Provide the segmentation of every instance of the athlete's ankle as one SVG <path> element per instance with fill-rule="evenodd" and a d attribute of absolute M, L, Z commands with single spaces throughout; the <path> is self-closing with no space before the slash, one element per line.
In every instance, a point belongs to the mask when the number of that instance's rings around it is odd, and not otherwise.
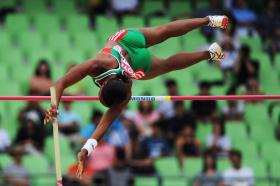
<path fill-rule="evenodd" d="M 206 54 L 205 55 L 207 56 L 206 60 L 209 60 L 213 57 L 210 51 L 205 51 Z"/>
<path fill-rule="evenodd" d="M 203 19 L 205 20 L 205 25 L 208 25 L 210 23 L 210 19 L 209 16 L 207 16 Z"/>

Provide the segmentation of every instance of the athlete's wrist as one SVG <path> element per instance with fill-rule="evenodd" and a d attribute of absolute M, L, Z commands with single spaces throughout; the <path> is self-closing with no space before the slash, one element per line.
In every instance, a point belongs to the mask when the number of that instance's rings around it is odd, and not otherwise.
<path fill-rule="evenodd" d="M 82 148 L 81 151 L 87 151 L 87 156 L 89 156 L 96 147 L 98 143 L 96 139 L 88 139 Z"/>
<path fill-rule="evenodd" d="M 80 152 L 82 152 L 80 153 L 86 156 L 88 155 L 88 150 L 84 148 L 82 148 Z"/>

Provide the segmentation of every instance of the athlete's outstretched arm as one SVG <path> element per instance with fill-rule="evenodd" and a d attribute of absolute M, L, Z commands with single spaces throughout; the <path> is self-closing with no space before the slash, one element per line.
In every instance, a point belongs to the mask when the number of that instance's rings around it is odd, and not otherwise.
<path fill-rule="evenodd" d="M 120 104 L 114 105 L 108 109 L 102 117 L 100 121 L 97 125 L 96 129 L 92 135 L 91 139 L 88 139 L 84 146 L 81 150 L 78 155 L 78 164 L 77 177 L 81 178 L 83 171 L 84 171 L 85 163 L 87 157 L 94 149 L 97 145 L 97 142 L 103 137 L 107 130 L 116 118 L 120 116 L 122 111 L 125 109 L 130 99 L 132 93 L 131 90 L 132 85 L 132 81 L 128 81 L 128 92 L 127 99 Z"/>
<path fill-rule="evenodd" d="M 107 130 L 116 118 L 120 116 L 123 109 L 125 109 L 130 99 L 132 93 L 131 92 L 131 88 L 132 84 L 130 80 L 129 85 L 129 87 L 127 99 L 123 102 L 121 104 L 115 105 L 114 105 L 108 109 L 102 117 L 96 129 L 92 135 L 92 139 L 94 139 L 98 141 L 102 138 Z"/>
<path fill-rule="evenodd" d="M 76 83 L 81 80 L 92 72 L 92 71 L 98 64 L 97 65 L 97 60 L 93 58 L 81 64 L 75 66 L 60 79 L 54 84 L 55 89 L 56 91 L 56 95 L 57 105 L 59 105 L 60 99 L 62 95 L 64 90 L 68 87 Z M 52 120 L 55 115 L 57 115 L 57 111 L 51 108 L 47 110 L 46 113 L 44 121 L 45 124 Z"/>
<path fill-rule="evenodd" d="M 79 153 L 78 154 L 78 167 L 77 174 L 76 172 L 78 178 L 81 178 L 85 167 L 85 163 L 88 155 L 92 152 L 97 145 L 97 141 L 99 141 L 104 135 L 107 130 L 116 118 L 120 116 L 120 115 L 124 108 L 125 109 L 127 104 L 129 101 L 129 99 L 128 98 L 125 102 L 119 105 L 114 106 L 108 109 L 104 115 L 102 116 L 101 120 L 97 126 L 97 127 L 93 134 L 92 133 L 92 138 L 86 142 L 86 143 Z M 131 91 L 129 94 L 131 95 Z"/>
<path fill-rule="evenodd" d="M 118 106 L 120 107 L 112 107 L 107 110 L 102 117 L 100 122 L 97 125 L 97 127 L 93 134 L 91 139 L 88 139 L 84 146 L 78 154 L 77 158 L 78 160 L 78 168 L 76 173 L 77 177 L 81 179 L 86 165 L 85 165 L 87 157 L 93 150 L 97 145 L 97 141 L 99 141 L 104 135 L 107 130 L 115 119 L 121 114 L 122 110 L 125 107 Z M 87 146 L 87 149 L 85 149 L 85 146 Z"/>
<path fill-rule="evenodd" d="M 117 106 L 109 108 L 104 114 L 99 123 L 91 138 L 96 140 L 99 141 L 104 135 L 107 130 L 116 118 L 119 117 L 122 111 L 122 110 L 126 107 L 122 105 L 118 106 Z"/>
<path fill-rule="evenodd" d="M 59 102 L 64 90 L 65 89 L 70 86 L 76 83 L 81 80 L 92 72 L 92 70 L 94 67 L 95 63 L 95 59 L 91 59 L 87 61 L 78 65 L 77 65 L 70 69 L 70 71 L 68 72 L 60 79 L 54 84 L 56 90 L 57 104 L 57 106 Z"/>

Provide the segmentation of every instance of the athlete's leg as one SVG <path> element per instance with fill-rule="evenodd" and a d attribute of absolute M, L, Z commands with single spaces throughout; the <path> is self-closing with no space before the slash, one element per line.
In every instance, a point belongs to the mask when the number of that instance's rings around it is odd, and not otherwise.
<path fill-rule="evenodd" d="M 228 24 L 228 18 L 225 16 L 210 16 L 202 18 L 187 19 L 174 21 L 166 24 L 154 27 L 146 28 L 140 28 L 139 30 L 143 32 L 145 36 L 146 40 L 146 43 L 147 47 L 155 45 L 162 42 L 171 37 L 175 37 L 183 35 L 192 30 L 198 28 L 202 26 L 208 25 L 214 27 L 226 28 Z"/>
<path fill-rule="evenodd" d="M 192 30 L 208 24 L 209 23 L 209 19 L 210 18 L 206 17 L 205 18 L 201 18 L 187 19 L 174 21 L 166 24 L 153 27 L 143 28 L 138 29 L 143 32 L 145 36 L 146 40 L 146 44 L 148 48 L 149 47 L 155 45 L 164 41 L 171 37 L 174 37 L 183 35 Z"/>
<path fill-rule="evenodd" d="M 186 68 L 195 64 L 201 61 L 209 59 L 211 57 L 209 51 L 199 51 L 201 52 L 185 53 L 178 53 L 166 59 L 160 59 L 156 57 L 153 57 L 153 63 L 150 71 L 146 73 L 146 75 L 144 79 L 151 79 L 155 77 L 169 72 Z"/>
<path fill-rule="evenodd" d="M 189 53 L 178 53 L 166 59 L 159 59 L 155 57 L 153 58 L 152 62 L 152 66 L 150 71 L 146 73 L 145 79 L 150 79 L 155 77 L 159 75 L 167 73 L 171 71 L 183 69 L 193 65 L 203 60 L 207 60 L 210 59 L 214 61 L 221 61 L 224 57 L 224 55 L 221 48 L 217 43 L 213 43 L 209 48 L 208 51 L 204 51 Z"/>

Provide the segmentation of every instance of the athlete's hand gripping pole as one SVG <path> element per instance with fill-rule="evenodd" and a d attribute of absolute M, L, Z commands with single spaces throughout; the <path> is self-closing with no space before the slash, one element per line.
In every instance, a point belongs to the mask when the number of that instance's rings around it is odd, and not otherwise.
<path fill-rule="evenodd" d="M 63 186 L 62 181 L 61 165 L 60 148 L 59 141 L 58 124 L 57 118 L 56 115 L 53 119 L 53 134 L 54 144 L 55 162 L 56 172 L 57 182 L 57 186 Z M 50 88 L 51 100 L 51 106 L 52 110 L 57 110 L 58 108 L 56 98 L 56 91 L 54 87 L 52 87 Z"/>

